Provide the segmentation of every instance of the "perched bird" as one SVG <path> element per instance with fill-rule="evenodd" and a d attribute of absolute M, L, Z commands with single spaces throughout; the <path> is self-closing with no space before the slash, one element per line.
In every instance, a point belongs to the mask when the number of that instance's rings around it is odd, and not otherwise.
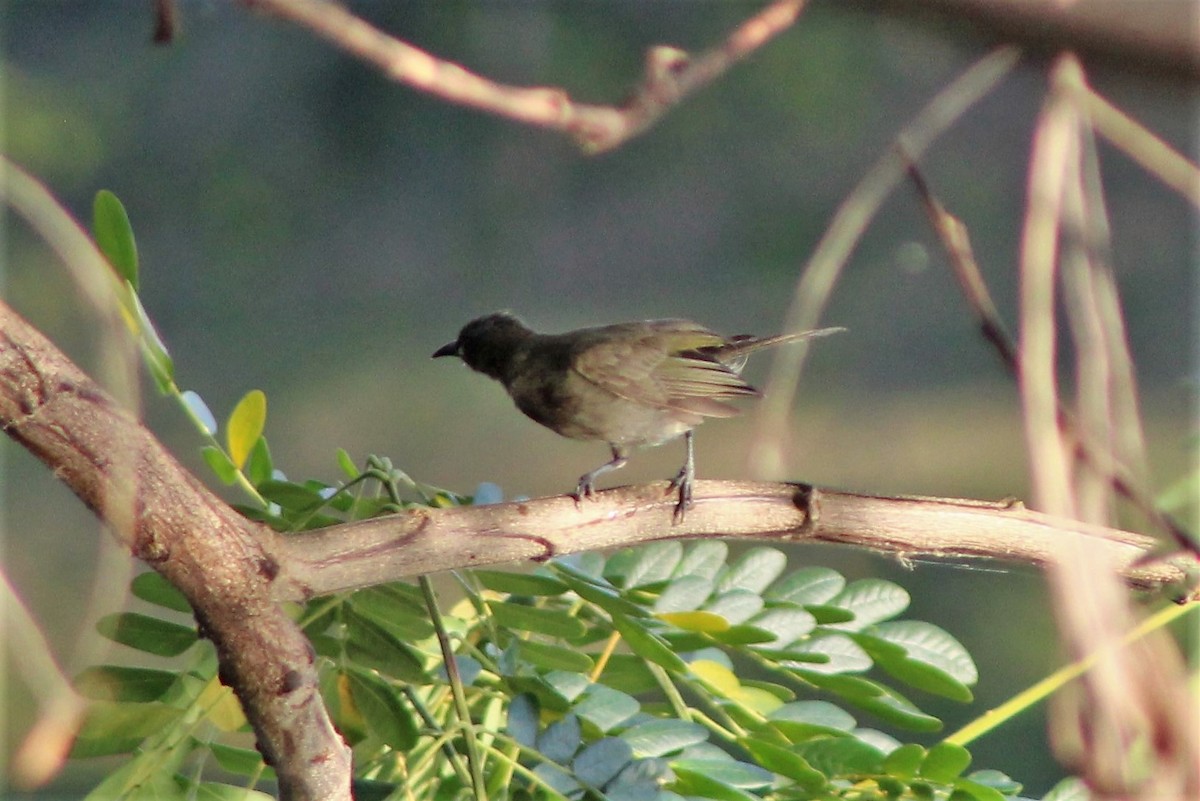
<path fill-rule="evenodd" d="M 747 335 L 726 338 L 695 323 L 679 319 L 652 320 L 581 329 L 558 334 L 537 334 L 509 313 L 495 313 L 467 322 L 454 341 L 434 351 L 433 357 L 457 356 L 471 368 L 501 382 L 522 413 L 566 438 L 607 442 L 613 459 L 580 477 L 575 493 L 577 501 L 593 494 L 597 477 L 625 466 L 632 450 L 685 436 L 687 460 L 669 485 L 680 492 L 674 520 L 680 521 L 691 503 L 694 474 L 693 429 L 707 418 L 735 417 L 740 410 L 727 401 L 760 393 L 739 375 L 749 353 L 768 347 L 834 333 L 845 329 L 831 328 L 761 338 Z"/>

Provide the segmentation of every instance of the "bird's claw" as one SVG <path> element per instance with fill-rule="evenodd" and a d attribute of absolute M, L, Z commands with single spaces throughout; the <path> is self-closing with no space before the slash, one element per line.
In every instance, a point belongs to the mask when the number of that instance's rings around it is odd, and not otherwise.
<path fill-rule="evenodd" d="M 594 487 L 591 481 L 585 475 L 579 482 L 573 496 L 577 510 L 582 509 L 582 499 L 594 497 L 595 493 Z"/>
<path fill-rule="evenodd" d="M 670 482 L 667 490 L 668 494 L 673 491 L 678 490 L 679 499 L 673 514 L 673 524 L 679 524 L 683 522 L 687 510 L 693 506 L 692 489 L 692 477 L 686 468 L 678 473 Z"/>

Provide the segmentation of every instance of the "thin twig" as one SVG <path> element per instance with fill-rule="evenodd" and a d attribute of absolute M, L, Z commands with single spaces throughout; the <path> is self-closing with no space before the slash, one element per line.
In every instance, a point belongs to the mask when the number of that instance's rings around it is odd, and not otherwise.
<path fill-rule="evenodd" d="M 1066 174 L 1063 165 L 1079 159 L 1078 115 L 1074 105 L 1059 91 L 1049 96 L 1035 131 L 1029 169 L 1026 214 L 1021 243 L 1020 284 L 1020 332 L 1018 350 L 1018 376 L 1031 478 L 1037 509 L 1070 517 L 1075 516 L 1071 475 L 1071 450 L 1059 424 L 1056 363 L 1055 284 L 1060 222 Z M 1055 83 L 1080 79 L 1081 69 L 1073 56 L 1062 56 L 1054 67 Z"/>
<path fill-rule="evenodd" d="M 741 24 L 722 43 L 694 57 L 672 47 L 654 47 L 647 54 L 643 79 L 623 107 L 576 102 L 561 88 L 511 86 L 492 81 L 383 32 L 338 5 L 322 0 L 246 0 L 246 5 L 300 25 L 347 52 L 378 67 L 389 79 L 455 104 L 476 108 L 521 122 L 570 134 L 590 153 L 609 151 L 652 126 L 675 105 L 711 82 L 793 24 L 807 0 L 777 0 Z"/>
<path fill-rule="evenodd" d="M 1196 207 L 1200 209 L 1200 168 L 1169 146 L 1160 138 L 1087 86 L 1080 99 L 1095 129 L 1108 140 L 1151 174 L 1182 195 Z"/>
<path fill-rule="evenodd" d="M 1015 48 L 1001 47 L 983 57 L 942 90 L 900 131 L 897 140 L 901 147 L 882 155 L 844 200 L 800 274 L 784 327 L 788 332 L 815 328 L 849 257 L 887 196 L 903 180 L 905 167 L 901 149 L 917 159 L 932 142 L 997 85 L 1016 66 L 1020 54 Z M 784 474 L 784 445 L 799 380 L 808 346 L 802 343 L 776 352 L 750 451 L 755 454 L 754 471 L 759 475 L 777 476 Z"/>
<path fill-rule="evenodd" d="M 1015 378 L 1017 374 L 1016 347 L 995 305 L 975 259 L 967 226 L 947 210 L 937 197 L 915 161 L 909 159 L 908 172 L 930 220 L 932 226 L 948 256 L 950 265 L 983 336 L 993 347 L 1005 369 Z M 1116 493 L 1129 502 L 1159 531 L 1186 549 L 1196 550 L 1196 546 L 1176 521 L 1157 508 L 1150 493 L 1123 462 L 1100 458 L 1091 442 L 1077 435 L 1077 424 L 1070 412 L 1060 404 L 1058 411 L 1058 425 L 1075 438 L 1076 446 L 1075 458 L 1083 460 L 1103 475 Z"/>

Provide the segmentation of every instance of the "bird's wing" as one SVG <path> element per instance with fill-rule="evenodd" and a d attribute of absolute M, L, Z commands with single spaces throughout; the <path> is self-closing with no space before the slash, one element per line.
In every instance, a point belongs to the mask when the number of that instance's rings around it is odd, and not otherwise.
<path fill-rule="evenodd" d="M 574 371 L 592 383 L 625 399 L 650 406 L 712 417 L 729 417 L 738 414 L 740 410 L 722 401 L 738 397 L 757 395 L 756 391 L 734 371 L 702 350 L 725 344 L 723 337 L 687 321 L 663 320 L 608 327 L 596 330 L 596 335 L 579 350 L 573 361 Z"/>

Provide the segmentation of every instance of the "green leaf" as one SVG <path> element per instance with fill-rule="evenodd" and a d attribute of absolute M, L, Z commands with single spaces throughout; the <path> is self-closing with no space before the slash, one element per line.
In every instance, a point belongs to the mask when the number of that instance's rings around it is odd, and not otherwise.
<path fill-rule="evenodd" d="M 159 700 L 173 685 L 177 678 L 175 672 L 111 665 L 86 667 L 75 679 L 75 686 L 82 695 L 90 699 L 119 702 L 146 702 Z"/>
<path fill-rule="evenodd" d="M 536 607 L 498 601 L 492 601 L 487 604 L 494 618 L 501 627 L 544 634 L 550 636 L 568 640 L 582 636 L 588 630 L 583 622 L 562 610 Z"/>
<path fill-rule="evenodd" d="M 395 678 L 413 683 L 419 683 L 429 680 L 420 657 L 408 646 L 385 629 L 352 609 L 347 609 L 345 615 L 347 640 L 346 648 L 351 657 L 364 666 L 372 668 Z"/>
<path fill-rule="evenodd" d="M 815 739 L 796 745 L 795 749 L 814 769 L 831 778 L 881 772 L 885 756 L 877 749 L 853 737 Z"/>
<path fill-rule="evenodd" d="M 403 642 L 413 642 L 422 640 L 434 634 L 434 627 L 428 617 L 428 611 L 424 604 L 406 591 L 408 585 L 394 583 L 370 587 L 356 592 L 346 601 L 352 609 L 386 630 Z"/>
<path fill-rule="evenodd" d="M 937 782 L 948 783 L 958 778 L 971 762 L 971 755 L 966 749 L 959 745 L 943 742 L 935 745 L 929 749 L 921 765 L 919 773 L 922 777 Z"/>
<path fill-rule="evenodd" d="M 222 769 L 230 773 L 244 776 L 269 778 L 273 776 L 274 772 L 264 764 L 261 754 L 256 749 L 241 748 L 215 742 L 208 742 L 207 746 Z"/>
<path fill-rule="evenodd" d="M 576 715 L 595 726 L 599 731 L 606 734 L 627 721 L 640 711 L 640 703 L 632 696 L 619 690 L 600 684 L 592 684 L 573 709 Z"/>
<path fill-rule="evenodd" d="M 197 634 L 194 628 L 137 613 L 127 612 L 108 615 L 98 620 L 96 628 L 101 635 L 111 640 L 145 652 L 160 656 L 178 656 L 197 641 Z"/>
<path fill-rule="evenodd" d="M 344 448 L 339 447 L 336 451 L 336 457 L 338 465 L 343 472 L 351 480 L 357 479 L 361 474 L 355 462 Z"/>
<path fill-rule="evenodd" d="M 93 756 L 128 752 L 130 742 L 135 747 L 146 737 L 161 731 L 175 722 L 184 714 L 183 710 L 160 703 L 132 703 L 97 701 L 89 705 L 85 718 L 72 751 L 72 757 Z"/>
<path fill-rule="evenodd" d="M 759 739 L 743 738 L 739 742 L 755 759 L 757 763 L 764 768 L 794 781 L 810 792 L 815 792 L 825 787 L 827 783 L 824 774 L 814 768 L 802 757 L 787 748 Z"/>
<path fill-rule="evenodd" d="M 687 546 L 681 559 L 674 570 L 673 578 L 679 579 L 689 576 L 713 580 L 724 566 L 728 555 L 728 545 L 722 540 L 701 540 Z"/>
<path fill-rule="evenodd" d="M 720 781 L 709 777 L 704 772 L 677 767 L 673 764 L 672 769 L 675 774 L 675 780 L 671 786 L 675 793 L 686 796 L 716 799 L 716 801 L 758 801 L 758 797 Z"/>
<path fill-rule="evenodd" d="M 967 779 L 959 779 L 953 783 L 954 788 L 949 797 L 948 801 L 1011 801 L 1011 796 L 1001 792 L 993 787 L 976 783 Z"/>
<path fill-rule="evenodd" d="M 798 666 L 805 671 L 831 674 L 864 672 L 872 666 L 872 661 L 867 653 L 849 636 L 842 634 L 828 634 L 814 637 L 791 648 L 791 651 L 803 654 L 818 654 L 828 657 L 828 662 L 817 664 L 805 664 Z M 793 665 L 786 665 L 790 667 L 797 667 Z"/>
<path fill-rule="evenodd" d="M 703 609 L 720 615 L 732 624 L 742 623 L 759 613 L 763 607 L 763 600 L 758 594 L 748 590 L 735 588 L 721 593 L 718 597 L 707 603 Z"/>
<path fill-rule="evenodd" d="M 973 700 L 973 694 L 968 687 L 938 668 L 914 659 L 903 653 L 895 654 L 887 650 L 878 650 L 871 646 L 869 639 L 856 637 L 865 647 L 880 667 L 893 677 L 904 682 L 913 687 L 956 701 L 967 703 Z"/>
<path fill-rule="evenodd" d="M 1014 780 L 1002 772 L 994 769 L 975 770 L 965 778 L 974 783 L 992 788 L 1006 795 L 1017 795 L 1022 791 L 1023 787 L 1021 783 Z"/>
<path fill-rule="evenodd" d="M 251 484 L 257 486 L 271 479 L 273 475 L 273 463 L 268 444 L 266 438 L 260 436 L 255 442 L 251 449 L 244 471 Z"/>
<path fill-rule="evenodd" d="M 808 611 L 814 618 L 819 625 L 829 625 L 848 622 L 854 620 L 854 613 L 841 607 L 826 605 L 809 604 L 804 606 L 805 611 Z"/>
<path fill-rule="evenodd" d="M 216 476 L 226 485 L 232 485 L 236 480 L 237 468 L 225 453 L 217 447 L 211 445 L 207 445 L 201 448 L 201 453 L 206 463 Z"/>
<path fill-rule="evenodd" d="M 522 658 L 536 667 L 546 670 L 560 670 L 587 673 L 593 666 L 593 660 L 586 654 L 577 650 L 541 643 L 529 641 L 517 641 L 518 651 Z"/>
<path fill-rule="evenodd" d="M 677 540 L 664 540 L 646 545 L 627 552 L 634 555 L 634 561 L 622 571 L 622 581 L 615 582 L 626 588 L 640 587 L 667 580 L 680 562 L 683 552 L 683 544 Z M 606 574 L 612 571 L 616 558 L 610 561 Z"/>
<path fill-rule="evenodd" d="M 160 393 L 164 395 L 170 395 L 174 386 L 174 364 L 165 345 L 149 318 L 136 292 L 128 288 L 128 303 L 135 328 L 140 335 L 140 342 L 146 363 Z"/>
<path fill-rule="evenodd" d="M 540 708 L 535 695 L 528 693 L 523 693 L 515 696 L 509 705 L 507 712 L 507 721 L 505 730 L 513 740 L 523 746 L 531 747 L 535 745 L 540 718 Z"/>
<path fill-rule="evenodd" d="M 782 607 L 769 610 L 753 618 L 750 623 L 757 628 L 771 632 L 774 636 L 777 646 L 783 648 L 799 640 L 812 632 L 816 625 L 816 621 L 812 614 L 805 610 L 788 607 Z"/>
<path fill-rule="evenodd" d="M 410 708 L 401 701 L 397 690 L 372 671 L 350 668 L 346 672 L 354 702 L 366 722 L 368 728 L 375 737 L 385 744 L 401 752 L 408 751 L 418 740 L 418 728 Z"/>
<path fill-rule="evenodd" d="M 942 728 L 942 722 L 937 718 L 923 712 L 902 696 L 891 689 L 877 683 L 857 676 L 839 675 L 828 676 L 804 671 L 796 672 L 818 686 L 836 693 L 850 703 L 875 715 L 885 721 L 914 731 L 935 732 Z"/>
<path fill-rule="evenodd" d="M 237 403 L 228 420 L 226 432 L 228 452 L 233 463 L 240 469 L 248 458 L 251 449 L 263 432 L 267 413 L 267 402 L 265 393 L 256 389 L 250 391 Z"/>
<path fill-rule="evenodd" d="M 553 568 L 572 591 L 585 600 L 595 604 L 614 616 L 637 617 L 646 617 L 647 613 L 645 609 L 621 597 L 618 592 L 602 579 L 597 579 L 581 572 L 561 561 L 553 562 Z"/>
<path fill-rule="evenodd" d="M 719 642 L 734 646 L 751 645 L 776 642 L 776 638 L 773 632 L 750 625 L 736 625 L 712 634 L 713 639 Z"/>
<path fill-rule="evenodd" d="M 197 801 L 273 801 L 273 796 L 253 789 L 215 782 L 202 782 L 191 789 L 190 781 L 185 782 L 181 779 L 181 785 L 190 790 L 187 799 Z"/>
<path fill-rule="evenodd" d="M 865 633 L 902 647 L 910 659 L 928 665 L 964 685 L 974 685 L 978 680 L 978 671 L 969 653 L 952 635 L 935 625 L 920 621 L 882 622 Z"/>
<path fill-rule="evenodd" d="M 536 747 L 546 759 L 566 765 L 580 748 L 582 736 L 581 727 L 577 717 L 569 714 L 549 725 L 537 736 Z"/>
<path fill-rule="evenodd" d="M 662 757 L 679 751 L 707 740 L 707 730 L 702 726 L 692 722 L 673 719 L 655 719 L 632 727 L 621 733 L 620 737 L 628 743 L 639 758 Z"/>
<path fill-rule="evenodd" d="M 601 787 L 614 778 L 632 761 L 632 750 L 626 742 L 618 738 L 606 737 L 588 745 L 576 755 L 572 763 L 572 770 L 579 781 L 594 787 Z"/>
<path fill-rule="evenodd" d="M 603 684 L 632 694 L 650 691 L 659 687 L 645 660 L 633 654 L 614 654 L 610 659 L 598 679 Z"/>
<path fill-rule="evenodd" d="M 787 561 L 786 555 L 777 549 L 765 547 L 755 547 L 748 551 L 721 576 L 717 586 L 718 592 L 725 593 L 735 590 L 742 590 L 759 596 L 785 569 Z"/>
<path fill-rule="evenodd" d="M 845 579 L 837 572 L 831 569 L 822 567 L 811 567 L 798 570 L 788 575 L 770 587 L 765 596 L 771 600 L 784 601 L 803 606 L 824 604 L 838 595 L 846 585 Z"/>
<path fill-rule="evenodd" d="M 583 789 L 571 774 L 554 764 L 550 763 L 542 763 L 535 768 L 534 775 L 543 785 L 542 789 L 546 791 L 554 801 L 567 801 L 582 795 Z M 450 797 L 437 799 L 437 801 L 450 801 Z"/>
<path fill-rule="evenodd" d="M 804 723 L 825 728 L 837 732 L 850 732 L 857 724 L 855 718 L 836 705 L 825 701 L 797 701 L 785 705 L 770 713 L 769 719 L 773 721 L 783 720 Z"/>
<path fill-rule="evenodd" d="M 97 245 L 101 251 L 120 277 L 129 283 L 135 292 L 138 288 L 138 256 L 136 244 L 128 215 L 121 201 L 110 190 L 100 190 L 95 197 L 93 205 L 93 231 Z"/>
<path fill-rule="evenodd" d="M 915 777 L 926 755 L 926 750 L 918 744 L 905 744 L 889 753 L 884 760 L 883 770 L 889 775 L 905 778 Z"/>
<path fill-rule="evenodd" d="M 714 584 L 711 578 L 699 576 L 682 576 L 671 581 L 656 601 L 653 608 L 656 613 L 666 613 L 683 612 L 695 610 L 709 598 L 714 588 Z"/>
<path fill-rule="evenodd" d="M 193 610 L 184 595 L 160 574 L 153 571 L 146 571 L 135 577 L 131 583 L 131 591 L 134 596 L 146 602 L 176 611 L 190 614 Z"/>
<path fill-rule="evenodd" d="M 257 488 L 263 498 L 270 502 L 275 503 L 284 509 L 293 512 L 309 512 L 324 504 L 324 498 L 317 490 L 305 484 L 300 484 L 282 480 L 272 479 L 258 483 Z"/>
<path fill-rule="evenodd" d="M 727 754 L 714 747 L 709 747 L 709 751 L 720 756 L 686 757 L 670 761 L 671 767 L 703 771 L 707 776 L 740 788 L 753 789 L 767 788 L 775 781 L 771 773 L 760 766 L 730 758 Z"/>
<path fill-rule="evenodd" d="M 493 570 L 475 569 L 471 573 L 486 589 L 518 596 L 556 596 L 565 593 L 568 588 L 563 582 L 545 575 Z"/>
<path fill-rule="evenodd" d="M 860 630 L 865 626 L 893 617 L 906 609 L 910 602 L 910 596 L 902 587 L 886 580 L 870 578 L 856 581 L 849 585 L 831 601 L 831 605 L 842 607 L 854 613 L 854 621 L 837 626 L 850 630 Z"/>
<path fill-rule="evenodd" d="M 619 632 L 631 650 L 638 655 L 675 673 L 684 673 L 688 668 L 683 661 L 661 637 L 645 628 L 638 622 L 621 615 L 613 615 L 612 620 L 614 628 Z"/>

